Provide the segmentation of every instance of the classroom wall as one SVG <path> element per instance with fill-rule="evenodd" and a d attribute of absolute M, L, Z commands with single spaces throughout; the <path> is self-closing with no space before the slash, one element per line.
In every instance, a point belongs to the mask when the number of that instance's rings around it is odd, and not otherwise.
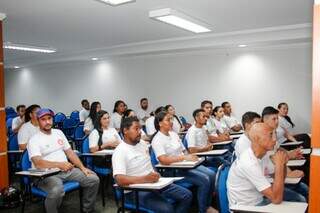
<path fill-rule="evenodd" d="M 177 112 L 191 120 L 192 111 L 200 105 L 201 100 L 210 99 L 217 105 L 226 100 L 232 103 L 234 113 L 239 119 L 244 112 L 251 110 L 261 113 L 264 106 L 271 105 L 276 106 L 279 102 L 284 101 L 288 103 L 290 108 L 290 114 L 297 126 L 297 132 L 310 132 L 311 96 L 311 48 L 309 44 L 250 49 L 206 50 L 181 53 L 171 53 L 159 55 L 133 56 L 110 58 L 104 61 L 77 61 L 31 67 L 15 70 L 5 70 L 6 105 L 15 106 L 21 103 L 29 104 L 34 103 L 67 113 L 80 108 L 80 102 L 82 98 L 87 98 L 91 101 L 100 100 L 104 109 L 111 111 L 114 103 L 117 99 L 124 99 L 130 108 L 137 109 L 140 97 L 148 97 L 153 108 L 163 104 L 171 103 L 175 106 Z"/>

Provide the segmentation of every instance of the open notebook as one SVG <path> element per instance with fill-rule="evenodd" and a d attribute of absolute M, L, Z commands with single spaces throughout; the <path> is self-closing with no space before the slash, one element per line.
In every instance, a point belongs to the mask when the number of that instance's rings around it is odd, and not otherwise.
<path fill-rule="evenodd" d="M 129 185 L 127 188 L 138 189 L 152 189 L 159 190 L 171 184 L 175 181 L 178 180 L 183 179 L 183 177 L 176 178 L 166 177 L 161 177 L 158 182 L 154 183 L 150 183 L 134 184 Z"/>

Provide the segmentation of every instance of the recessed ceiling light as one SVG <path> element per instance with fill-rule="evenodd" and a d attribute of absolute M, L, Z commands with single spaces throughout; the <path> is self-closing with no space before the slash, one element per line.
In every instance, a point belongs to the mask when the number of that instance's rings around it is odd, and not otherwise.
<path fill-rule="evenodd" d="M 192 17 L 186 15 L 178 11 L 169 8 L 166 8 L 162 9 L 150 11 L 149 12 L 149 17 L 156 20 L 169 24 L 173 25 L 180 28 L 196 33 L 203 33 L 212 31 L 209 28 L 208 24 L 206 24 Z"/>
<path fill-rule="evenodd" d="M 97 58 L 93 57 L 95 58 L 91 58 L 91 60 L 95 61 L 99 59 Z"/>
<path fill-rule="evenodd" d="M 136 0 L 97 0 L 103 2 L 112 6 L 115 6 L 128 3 L 134 2 Z"/>
<path fill-rule="evenodd" d="M 245 44 L 242 44 L 238 45 L 238 47 L 243 48 L 243 47 L 247 47 L 247 45 Z"/>
<path fill-rule="evenodd" d="M 36 52 L 43 53 L 52 53 L 56 52 L 56 49 L 40 47 L 35 46 L 25 45 L 9 43 L 4 43 L 3 46 L 3 48 L 8 49 L 24 51 Z"/>
<path fill-rule="evenodd" d="M 15 69 L 19 69 L 21 67 L 17 66 L 14 66 Z"/>

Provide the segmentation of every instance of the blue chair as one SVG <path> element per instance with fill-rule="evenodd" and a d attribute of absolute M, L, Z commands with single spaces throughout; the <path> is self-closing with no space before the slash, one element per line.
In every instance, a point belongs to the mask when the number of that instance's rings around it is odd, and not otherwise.
<path fill-rule="evenodd" d="M 13 118 L 11 118 L 13 117 L 9 118 L 6 120 L 7 134 L 9 137 L 13 134 L 12 128 L 12 124 Z"/>
<path fill-rule="evenodd" d="M 67 118 L 63 120 L 62 125 L 62 130 L 66 136 L 69 140 L 73 138 L 74 132 L 79 123 L 80 122 L 72 118 Z"/>
<path fill-rule="evenodd" d="M 66 118 L 65 114 L 64 114 L 60 112 L 59 111 L 56 115 L 55 113 L 54 120 L 54 124 L 55 128 L 63 129 L 62 128 L 63 122 Z"/>
<path fill-rule="evenodd" d="M 10 180 L 11 182 L 14 172 L 20 171 L 21 169 L 19 161 L 20 161 L 20 157 L 21 153 L 10 153 L 9 155 L 8 153 L 9 167 L 9 174 Z M 8 146 L 8 150 L 11 151 L 15 151 L 19 150 L 17 135 L 18 134 L 14 134 L 9 137 Z"/>
<path fill-rule="evenodd" d="M 72 140 L 75 142 L 76 148 L 79 152 L 82 152 L 82 143 L 87 136 L 85 134 L 83 130 L 84 129 L 84 125 L 81 125 L 81 124 L 77 126 L 74 131 L 74 136 L 73 134 Z"/>
<path fill-rule="evenodd" d="M 31 179 L 27 176 L 26 176 L 22 178 L 22 182 L 24 185 L 25 192 L 31 193 L 31 195 L 45 199 L 47 196 L 47 192 L 44 191 L 38 187 L 32 184 L 32 183 Z M 80 186 L 79 182 L 73 181 L 68 181 L 63 183 L 64 191 L 66 193 L 73 192 L 71 191 L 79 190 L 80 206 L 80 210 L 82 213 L 82 190 Z M 31 166 L 31 162 L 30 162 L 27 150 L 23 152 L 21 159 L 21 167 L 22 171 L 28 171 Z M 22 208 L 22 212 L 24 212 L 25 202 L 25 197 L 23 200 Z"/>
<path fill-rule="evenodd" d="M 179 116 L 180 119 L 183 125 L 184 125 L 188 123 L 185 117 L 183 116 Z"/>
<path fill-rule="evenodd" d="M 109 181 L 109 177 L 111 176 L 112 172 L 111 168 L 98 167 L 93 164 L 93 158 L 91 155 L 90 157 L 86 156 L 85 158 L 84 156 L 84 161 L 85 165 L 96 173 L 100 179 L 100 186 L 103 206 L 105 206 L 105 186 Z M 82 153 L 90 153 L 89 145 L 89 141 L 88 137 L 83 141 L 82 146 Z M 95 156 L 98 157 L 102 157 L 100 156 Z M 106 162 L 107 164 L 107 161 Z"/>
<path fill-rule="evenodd" d="M 72 112 L 71 111 L 70 118 L 74 118 L 72 119 L 76 120 L 80 122 L 79 111 L 76 110 Z"/>
<path fill-rule="evenodd" d="M 227 189 L 226 182 L 227 180 L 230 167 L 230 165 L 228 164 L 222 164 L 218 169 L 218 171 L 216 175 L 215 186 L 216 193 L 218 204 L 219 212 L 222 213 L 228 213 L 230 212 L 229 208 L 229 204 L 227 194 Z"/>

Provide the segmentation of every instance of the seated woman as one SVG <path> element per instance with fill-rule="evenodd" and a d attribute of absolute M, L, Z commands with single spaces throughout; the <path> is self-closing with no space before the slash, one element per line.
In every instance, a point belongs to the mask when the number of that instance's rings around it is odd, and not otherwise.
<path fill-rule="evenodd" d="M 127 106 L 124 101 L 120 100 L 118 100 L 117 102 L 116 100 L 114 107 L 113 112 L 111 116 L 111 126 L 117 130 L 119 133 L 120 129 L 121 122 L 123 115 L 123 114 L 127 108 Z"/>
<path fill-rule="evenodd" d="M 172 163 L 184 161 L 197 161 L 198 157 L 195 155 L 189 154 L 183 145 L 177 133 L 171 131 L 173 123 L 172 124 L 173 118 L 167 111 L 162 111 L 155 115 L 155 127 L 157 131 L 154 135 L 151 144 L 157 158 L 161 164 L 168 165 Z M 212 195 L 214 191 L 214 187 L 215 173 L 209 169 L 201 165 L 193 169 L 187 170 L 180 170 L 177 172 L 177 176 L 184 176 L 185 180 L 189 181 L 197 187 L 197 196 L 198 200 L 199 212 L 203 213 L 206 212 L 217 212 L 211 206 L 212 199 Z"/>
<path fill-rule="evenodd" d="M 179 118 L 175 113 L 175 108 L 171 105 L 166 105 L 165 108 L 167 112 L 168 110 L 168 112 L 173 118 L 173 123 L 172 130 L 177 133 L 178 133 L 182 132 L 186 130 Z"/>
<path fill-rule="evenodd" d="M 94 127 L 95 126 L 94 130 L 90 133 L 89 138 L 89 144 L 90 152 L 96 152 L 105 149 L 113 149 L 117 147 L 120 143 L 121 139 L 118 133 L 115 128 L 108 127 L 110 126 L 110 118 L 109 114 L 105 111 L 102 110 L 97 113 L 97 116 Z M 94 162 L 95 166 L 101 167 L 105 167 L 107 166 L 104 158 L 94 158 Z"/>
<path fill-rule="evenodd" d="M 306 147 L 310 147 L 310 139 L 309 135 L 304 133 L 302 134 L 293 134 L 295 125 L 291 119 L 288 115 L 288 107 L 287 103 L 281 103 L 278 105 L 279 115 L 279 126 L 280 126 L 285 129 L 288 133 L 293 135 L 294 138 L 298 141 L 304 141 L 304 146 Z"/>
<path fill-rule="evenodd" d="M 89 116 L 85 121 L 84 126 L 84 131 L 86 135 L 89 135 L 94 128 L 94 122 L 96 119 L 97 113 L 101 110 L 101 106 L 100 102 L 94 102 L 91 104 Z"/>
<path fill-rule="evenodd" d="M 217 132 L 217 134 L 229 134 L 230 130 L 227 125 L 223 119 L 224 115 L 224 109 L 220 106 L 216 106 L 213 110 L 213 117 L 214 115 L 213 121 L 214 121 Z"/>
<path fill-rule="evenodd" d="M 127 109 L 124 113 L 122 119 L 122 120 L 128 117 L 136 117 L 136 116 L 135 112 L 131 109 Z M 145 141 L 150 141 L 150 137 L 146 135 L 146 134 L 142 128 L 140 130 L 141 135 L 141 139 Z"/>

